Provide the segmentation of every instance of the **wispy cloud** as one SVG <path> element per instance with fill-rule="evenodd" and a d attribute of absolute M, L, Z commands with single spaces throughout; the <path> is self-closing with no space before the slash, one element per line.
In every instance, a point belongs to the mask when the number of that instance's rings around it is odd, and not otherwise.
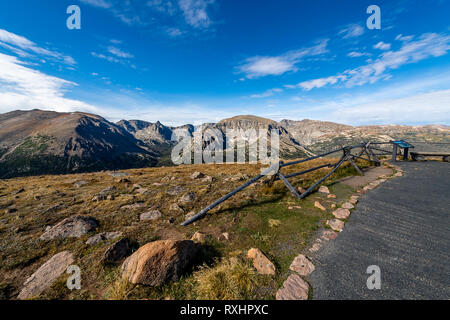
<path fill-rule="evenodd" d="M 364 52 L 352 51 L 347 54 L 348 57 L 356 58 L 358 57 L 369 56 L 372 54 Z"/>
<path fill-rule="evenodd" d="M 338 34 L 342 36 L 342 38 L 346 39 L 358 37 L 364 34 L 364 28 L 358 24 L 348 24 L 344 29 L 340 30 Z"/>
<path fill-rule="evenodd" d="M 96 7 L 103 8 L 107 9 L 112 7 L 112 3 L 108 1 L 104 0 L 79 0 L 83 3 L 91 5 Z"/>
<path fill-rule="evenodd" d="M 129 59 L 133 58 L 134 56 L 131 54 L 121 50 L 121 49 L 118 48 L 113 46 L 109 46 L 111 47 L 108 47 L 108 52 L 120 58 Z"/>
<path fill-rule="evenodd" d="M 207 12 L 208 6 L 214 3 L 214 0 L 179 0 L 179 5 L 184 15 L 186 22 L 190 25 L 196 28 L 205 28 L 210 26 L 211 20 Z"/>
<path fill-rule="evenodd" d="M 310 56 L 315 56 L 327 53 L 328 52 L 327 47 L 328 40 L 323 40 L 311 47 L 298 50 L 290 51 L 279 56 L 257 56 L 246 59 L 245 63 L 238 67 L 237 68 L 239 73 L 244 73 L 248 79 L 252 79 L 272 75 L 281 75 L 287 72 L 294 72 L 298 71 L 297 64 L 301 62 L 303 58 Z"/>
<path fill-rule="evenodd" d="M 273 96 L 276 92 L 277 93 L 283 92 L 283 89 L 279 88 L 273 88 L 275 89 L 270 89 L 260 94 L 256 94 L 249 96 L 252 98 L 265 98 Z"/>
<path fill-rule="evenodd" d="M 330 85 L 341 83 L 348 87 L 358 86 L 376 82 L 382 79 L 388 79 L 392 76 L 386 72 L 396 69 L 404 65 L 414 63 L 432 57 L 437 57 L 445 55 L 450 49 L 450 35 L 444 34 L 428 33 L 421 36 L 415 41 L 404 42 L 399 50 L 395 51 L 387 51 L 383 53 L 375 60 L 366 65 L 355 68 L 334 76 L 306 81 L 296 85 L 306 90 L 311 90 L 314 88 L 319 88 Z"/>
<path fill-rule="evenodd" d="M 24 37 L 10 32 L 4 29 L 0 29 L 0 46 L 10 50 L 19 55 L 23 57 L 30 57 L 34 55 L 34 54 L 48 58 L 51 58 L 72 66 L 76 64 L 76 61 L 72 57 L 53 51 L 37 46 L 35 43 Z"/>
<path fill-rule="evenodd" d="M 392 45 L 388 43 L 384 43 L 382 40 L 381 42 L 379 42 L 375 45 L 374 46 L 375 49 L 386 50 L 390 50 L 391 46 Z"/>

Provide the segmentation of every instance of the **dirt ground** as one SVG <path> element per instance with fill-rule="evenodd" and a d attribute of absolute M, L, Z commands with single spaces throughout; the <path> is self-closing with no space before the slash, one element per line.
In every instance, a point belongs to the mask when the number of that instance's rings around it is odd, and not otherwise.
<path fill-rule="evenodd" d="M 394 173 L 393 169 L 381 166 L 381 167 L 370 168 L 366 169 L 363 170 L 364 174 L 364 176 L 355 176 L 347 177 L 339 181 L 342 183 L 355 189 L 358 189 L 374 181 L 379 177 L 382 175 L 390 175 Z"/>

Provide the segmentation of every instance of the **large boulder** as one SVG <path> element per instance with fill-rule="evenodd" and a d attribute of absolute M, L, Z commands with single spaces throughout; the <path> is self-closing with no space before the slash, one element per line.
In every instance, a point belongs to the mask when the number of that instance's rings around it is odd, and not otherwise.
<path fill-rule="evenodd" d="M 126 259 L 121 268 L 123 277 L 132 283 L 153 286 L 159 286 L 169 281 L 177 281 L 186 270 L 193 265 L 200 248 L 201 247 L 190 240 L 179 241 L 175 240 L 166 240 L 164 241 L 156 241 L 143 246 L 131 256 Z"/>
<path fill-rule="evenodd" d="M 144 221 L 153 220 L 159 219 L 162 215 L 162 213 L 158 210 L 151 210 L 153 211 L 146 212 L 140 215 L 140 221 Z"/>
<path fill-rule="evenodd" d="M 49 260 L 45 263 L 34 273 L 24 282 L 24 287 L 18 296 L 18 299 L 23 300 L 32 298 L 38 295 L 53 284 L 54 281 L 61 276 L 74 261 L 73 254 L 68 251 L 64 251 L 55 255 Z"/>
<path fill-rule="evenodd" d="M 84 235 L 88 234 L 89 232 L 94 230 L 98 227 L 98 223 L 94 218 L 85 216 L 73 216 L 63 220 L 57 224 L 53 227 L 46 231 L 41 235 L 40 240 L 50 240 L 60 238 L 79 238 Z"/>

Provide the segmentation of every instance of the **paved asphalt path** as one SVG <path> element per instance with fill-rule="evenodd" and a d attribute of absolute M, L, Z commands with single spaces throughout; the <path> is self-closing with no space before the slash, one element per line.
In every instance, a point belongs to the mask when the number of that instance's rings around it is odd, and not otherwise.
<path fill-rule="evenodd" d="M 316 269 L 310 276 L 314 299 L 450 299 L 450 164 L 441 162 L 417 162 L 397 163 L 404 171 L 404 176 L 389 180 L 377 188 L 362 196 L 345 227 L 336 240 L 330 242 L 312 257 Z M 381 290 L 368 290 L 366 283 L 369 276 L 366 272 L 369 265 L 378 265 L 381 271 Z"/>

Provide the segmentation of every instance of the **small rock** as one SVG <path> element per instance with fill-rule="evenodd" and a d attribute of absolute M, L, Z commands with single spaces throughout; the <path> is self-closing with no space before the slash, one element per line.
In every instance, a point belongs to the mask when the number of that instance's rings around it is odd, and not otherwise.
<path fill-rule="evenodd" d="M 314 205 L 316 207 L 323 211 L 326 211 L 326 209 L 322 204 L 321 206 L 320 202 L 316 201 Z"/>
<path fill-rule="evenodd" d="M 97 222 L 94 218 L 90 217 L 82 216 L 75 216 L 64 219 L 60 222 L 50 229 L 43 233 L 39 239 L 42 240 L 50 240 L 58 238 L 79 238 L 84 235 L 85 235 L 91 231 L 95 230 L 98 226 Z"/>
<path fill-rule="evenodd" d="M 88 184 L 86 181 L 82 180 L 80 181 L 78 181 L 74 183 L 74 185 L 76 188 L 80 188 L 85 185 Z"/>
<path fill-rule="evenodd" d="M 330 194 L 329 188 L 325 186 L 321 186 L 319 189 L 320 194 L 321 193 Z"/>
<path fill-rule="evenodd" d="M 22 188 L 20 189 L 19 189 L 15 191 L 12 192 L 12 195 L 17 195 L 26 191 L 24 190 L 26 189 Z"/>
<path fill-rule="evenodd" d="M 167 191 L 167 195 L 168 194 L 172 196 L 177 196 L 183 192 L 184 192 L 185 188 L 180 186 L 177 186 Z"/>
<path fill-rule="evenodd" d="M 115 200 L 114 194 L 113 196 L 112 194 L 107 196 L 107 200 L 111 201 Z"/>
<path fill-rule="evenodd" d="M 352 209 L 354 208 L 353 204 L 352 204 L 349 202 L 345 202 L 341 207 L 345 209 Z"/>
<path fill-rule="evenodd" d="M 326 197 L 329 198 L 331 198 L 334 199 L 338 197 L 334 194 L 330 194 Z"/>
<path fill-rule="evenodd" d="M 5 209 L 5 214 L 16 213 L 18 211 L 15 207 L 12 207 Z"/>
<path fill-rule="evenodd" d="M 211 176 L 206 176 L 206 177 L 202 179 L 202 182 L 208 183 L 212 183 L 214 180 L 215 179 Z"/>
<path fill-rule="evenodd" d="M 303 187 L 298 187 L 297 189 L 300 194 L 302 194 L 306 192 L 306 189 L 302 188 Z"/>
<path fill-rule="evenodd" d="M 327 221 L 327 225 L 329 225 L 334 231 L 338 231 L 339 232 L 343 230 L 344 226 L 344 222 L 341 221 L 337 219 L 332 219 L 334 220 L 329 220 Z"/>
<path fill-rule="evenodd" d="M 310 249 L 308 250 L 313 253 L 319 251 L 321 247 L 321 243 L 317 242 L 314 242 Z"/>
<path fill-rule="evenodd" d="M 145 204 L 143 203 L 136 203 L 129 205 L 125 205 L 121 207 L 121 209 L 126 210 L 131 210 L 141 208 L 145 206 Z"/>
<path fill-rule="evenodd" d="M 116 238 L 117 238 L 122 236 L 122 232 L 103 232 L 105 233 L 100 233 L 89 238 L 86 242 L 87 245 L 95 245 L 101 242 L 110 240 Z"/>
<path fill-rule="evenodd" d="M 203 243 L 206 241 L 207 237 L 207 235 L 200 232 L 196 232 L 191 239 L 191 240 L 196 242 Z"/>
<path fill-rule="evenodd" d="M 274 265 L 262 252 L 262 251 L 256 248 L 252 248 L 248 251 L 247 256 L 248 258 L 253 260 L 253 265 L 259 274 L 268 275 L 275 275 L 275 270 L 276 270 Z"/>
<path fill-rule="evenodd" d="M 336 208 L 336 204 L 332 203 L 334 204 L 331 204 L 331 208 L 333 209 Z"/>
<path fill-rule="evenodd" d="M 132 284 L 139 284 L 151 286 L 160 286 L 169 281 L 178 281 L 185 271 L 191 267 L 197 256 L 200 246 L 189 240 L 182 241 L 172 240 L 157 241 L 146 244 L 125 260 L 121 268 L 122 272 L 122 277 L 129 280 Z"/>
<path fill-rule="evenodd" d="M 122 184 L 131 183 L 131 181 L 129 179 L 125 178 L 119 178 L 121 179 L 117 179 L 116 182 L 117 183 Z"/>
<path fill-rule="evenodd" d="M 350 211 L 347 209 L 343 208 L 340 208 L 332 212 L 332 214 L 337 218 L 340 219 L 347 219 L 350 215 Z"/>
<path fill-rule="evenodd" d="M 189 212 L 189 213 L 185 215 L 185 220 L 189 220 L 190 219 L 196 215 L 196 212 L 194 211 L 193 211 Z"/>
<path fill-rule="evenodd" d="M 333 240 L 337 238 L 338 234 L 339 233 L 329 230 L 324 230 L 322 233 L 322 234 L 321 238 L 327 241 Z"/>
<path fill-rule="evenodd" d="M 222 233 L 218 238 L 219 241 L 229 241 L 230 237 L 229 233 Z"/>
<path fill-rule="evenodd" d="M 302 276 L 306 276 L 313 272 L 315 268 L 311 261 L 305 256 L 301 254 L 300 254 L 295 258 L 290 266 L 290 270 L 296 272 Z"/>
<path fill-rule="evenodd" d="M 185 204 L 191 202 L 195 200 L 196 194 L 193 192 L 189 192 L 183 196 L 179 201 L 179 203 Z"/>
<path fill-rule="evenodd" d="M 293 274 L 288 277 L 288 279 L 284 283 L 282 288 L 277 291 L 276 296 L 276 300 L 308 300 L 309 286 L 299 275 Z"/>
<path fill-rule="evenodd" d="M 184 210 L 177 204 L 175 203 L 170 206 L 169 211 L 173 213 L 184 213 Z"/>
<path fill-rule="evenodd" d="M 201 172 L 195 172 L 189 177 L 194 180 L 196 179 L 200 179 L 206 176 Z"/>
<path fill-rule="evenodd" d="M 102 263 L 105 264 L 116 263 L 122 260 L 127 257 L 131 250 L 130 246 L 129 239 L 125 238 L 118 241 L 108 248 L 105 252 L 102 259 Z"/>
<path fill-rule="evenodd" d="M 396 177 L 402 177 L 403 175 L 403 173 L 401 172 L 397 172 L 397 173 L 393 175 Z"/>
<path fill-rule="evenodd" d="M 358 203 L 358 199 L 351 198 L 349 201 L 350 203 L 354 205 Z"/>
<path fill-rule="evenodd" d="M 29 299 L 37 296 L 53 284 L 53 282 L 59 278 L 67 269 L 74 261 L 73 254 L 68 251 L 64 251 L 55 255 L 51 258 L 45 263 L 24 282 L 24 287 L 18 296 L 18 299 L 21 300 Z"/>
<path fill-rule="evenodd" d="M 140 220 L 143 221 L 151 220 L 155 220 L 161 217 L 162 215 L 160 211 L 158 210 L 153 210 L 148 212 L 147 212 L 140 215 Z"/>
<path fill-rule="evenodd" d="M 140 195 L 144 194 L 148 192 L 148 189 L 146 188 L 138 188 L 140 189 L 136 189 L 135 191 L 140 194 L 142 194 Z"/>
<path fill-rule="evenodd" d="M 40 196 L 36 195 L 35 197 L 34 195 L 34 200 L 38 201 L 42 198 Z"/>

